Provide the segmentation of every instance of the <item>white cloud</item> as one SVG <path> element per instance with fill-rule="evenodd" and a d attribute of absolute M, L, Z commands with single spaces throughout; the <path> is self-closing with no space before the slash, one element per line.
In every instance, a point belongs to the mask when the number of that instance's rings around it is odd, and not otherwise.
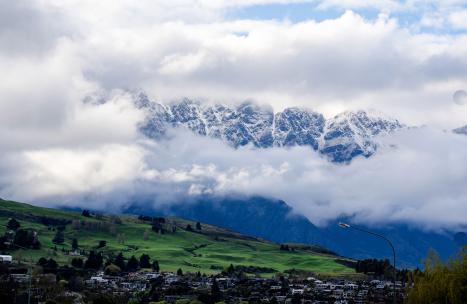
<path fill-rule="evenodd" d="M 370 159 L 357 161 L 346 167 L 332 165 L 306 148 L 286 150 L 272 149 L 259 152 L 247 148 L 235 151 L 215 141 L 177 134 L 173 141 L 152 144 L 142 141 L 136 127 L 143 117 L 122 91 L 141 87 L 154 97 L 167 100 L 184 96 L 204 98 L 211 101 L 239 101 L 250 98 L 281 108 L 293 105 L 303 105 L 331 115 L 346 109 L 375 108 L 394 116 L 409 124 L 427 124 L 443 128 L 452 128 L 467 123 L 467 108 L 452 103 L 452 92 L 467 88 L 467 35 L 423 34 L 404 26 L 388 12 L 371 21 L 350 10 L 335 19 L 294 23 L 287 21 L 224 20 L 226 10 L 256 4 L 281 3 L 286 1 L 187 1 L 39 1 L 17 1 L 0 3 L 0 192 L 1 196 L 38 202 L 122 205 L 135 195 L 157 196 L 162 201 L 172 201 L 188 195 L 237 192 L 266 195 L 282 198 L 316 222 L 321 222 L 341 214 L 354 214 L 361 220 L 407 221 L 424 225 L 430 223 L 439 227 L 465 224 L 465 176 L 458 165 L 465 162 L 465 138 L 434 131 L 412 131 L 395 139 L 399 149 L 385 151 Z M 418 1 L 407 1 L 401 9 L 391 1 L 368 2 L 382 11 L 415 9 Z M 444 18 L 463 1 L 454 1 L 444 4 L 433 1 Z M 454 13 L 448 19 L 461 29 L 463 19 Z M 83 103 L 87 96 L 95 94 L 93 102 Z M 359 3 L 351 1 L 343 8 L 354 7 Z M 320 2 L 323 8 L 337 2 Z M 414 172 L 413 179 L 408 180 L 406 172 Z M 99 104 L 100 95 L 108 102 Z"/>
<path fill-rule="evenodd" d="M 466 35 L 444 35 L 414 33 L 399 24 L 398 20 L 382 13 L 376 20 L 367 20 L 355 13 L 348 11 L 338 18 L 321 22 L 309 21 L 295 24 L 285 21 L 222 21 L 223 11 L 232 6 L 247 6 L 260 3 L 275 3 L 279 1 L 199 2 L 195 5 L 190 1 L 179 0 L 170 2 L 138 1 L 103 1 L 97 4 L 93 1 L 38 1 L 29 9 L 37 16 L 26 29 L 11 25 L 15 33 L 28 33 L 34 28 L 43 29 L 43 19 L 53 14 L 60 18 L 50 18 L 64 24 L 62 32 L 51 28 L 51 34 L 40 39 L 50 41 L 38 52 L 26 57 L 14 58 L 9 51 L 3 51 L 2 69 L 13 73 L 2 76 L 4 81 L 20 79 L 19 74 L 28 76 L 34 82 L 43 72 L 44 92 L 50 92 L 59 80 L 56 92 L 78 81 L 84 86 L 107 89 L 143 88 L 155 98 L 172 99 L 186 96 L 225 101 L 239 101 L 249 98 L 280 108 L 293 105 L 304 105 L 332 115 L 344 109 L 375 108 L 414 124 L 434 124 L 446 128 L 452 128 L 464 123 L 467 109 L 452 106 L 452 93 L 467 86 L 467 62 L 464 55 L 467 47 Z M 14 49 L 26 40 L 21 34 L 15 34 L 19 38 L 7 43 Z M 197 15 L 197 7 L 208 8 L 209 16 Z M 413 9 L 419 2 L 406 2 L 406 9 Z M 456 6 L 462 4 L 455 1 L 438 6 Z M 22 99 L 27 99 L 28 92 L 24 91 Z M 37 68 L 28 70 L 28 64 Z M 32 87 L 23 82 L 22 87 Z M 385 6 L 385 0 L 377 5 Z"/>
<path fill-rule="evenodd" d="M 376 9 L 384 11 L 390 11 L 399 10 L 405 7 L 405 4 L 399 1 L 389 0 L 371 0 L 367 1 L 351 0 L 322 0 L 318 6 L 318 8 L 325 9 L 333 8 L 356 9 L 367 8 Z"/>
<path fill-rule="evenodd" d="M 450 14 L 449 16 L 449 20 L 450 22 L 453 26 L 454 27 L 458 29 L 462 29 L 466 30 L 467 28 L 467 9 L 465 9 L 463 10 L 457 11 Z"/>
<path fill-rule="evenodd" d="M 386 223 L 403 222 L 433 230 L 444 228 L 451 229 L 460 229 L 466 225 L 467 174 L 459 164 L 467 163 L 467 137 L 443 132 L 428 128 L 408 130 L 382 139 L 386 148 L 370 159 L 355 159 L 350 165 L 334 165 L 306 146 L 288 149 L 274 148 L 259 151 L 252 147 L 246 147 L 236 150 L 217 140 L 197 136 L 180 130 L 174 133 L 171 140 L 156 143 L 142 142 L 130 146 L 108 145 L 92 150 L 75 149 L 71 150 L 47 149 L 25 153 L 16 159 L 15 171 L 6 169 L 6 163 L 1 164 L 2 170 L 12 174 L 0 180 L 0 184 L 7 185 L 2 192 L 18 198 L 61 205 L 65 204 L 117 209 L 132 201 L 146 201 L 157 205 L 194 199 L 199 195 L 258 195 L 286 200 L 297 212 L 305 215 L 316 224 L 322 224 L 339 216 L 353 216 L 356 222 L 381 225 Z"/>

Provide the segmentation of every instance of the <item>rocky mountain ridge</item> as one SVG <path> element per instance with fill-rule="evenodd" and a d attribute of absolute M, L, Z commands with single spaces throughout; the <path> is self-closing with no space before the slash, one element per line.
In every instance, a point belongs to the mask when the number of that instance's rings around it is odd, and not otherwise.
<path fill-rule="evenodd" d="M 391 133 L 405 127 L 398 120 L 385 117 L 378 113 L 367 111 L 345 112 L 327 120 L 322 114 L 305 108 L 293 107 L 274 113 L 272 108 L 255 104 L 251 102 L 246 102 L 236 106 L 230 106 L 218 104 L 208 105 L 185 98 L 180 103 L 164 104 L 149 100 L 147 96 L 141 93 L 135 96 L 135 103 L 137 107 L 146 111 L 147 117 L 144 123 L 140 126 L 141 131 L 147 136 L 154 139 L 162 139 L 169 128 L 183 127 L 200 135 L 218 138 L 235 147 L 250 145 L 260 148 L 301 146 L 308 146 L 324 155 L 334 162 L 350 162 L 354 157 L 361 156 L 368 157 L 374 154 L 378 147 L 377 136 Z"/>

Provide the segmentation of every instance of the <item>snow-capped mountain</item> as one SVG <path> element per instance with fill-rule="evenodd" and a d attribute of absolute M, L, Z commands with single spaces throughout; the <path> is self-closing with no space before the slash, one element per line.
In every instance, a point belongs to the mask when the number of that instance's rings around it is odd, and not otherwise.
<path fill-rule="evenodd" d="M 150 138 L 159 139 L 165 135 L 168 128 L 175 127 L 184 127 L 200 135 L 221 139 L 235 147 L 251 144 L 259 148 L 301 146 L 309 146 L 325 155 L 335 162 L 346 162 L 360 155 L 367 157 L 371 156 L 376 150 L 378 145 L 374 138 L 377 135 L 392 132 L 403 127 L 397 120 L 383 117 L 382 115 L 371 112 L 360 111 L 356 112 L 346 112 L 326 120 L 322 114 L 303 108 L 292 107 L 276 113 L 269 107 L 260 106 L 250 102 L 246 102 L 237 106 L 215 105 L 205 105 L 186 98 L 180 102 L 166 105 L 150 101 L 146 95 L 140 93 L 136 97 L 136 105 L 147 112 L 147 119 L 141 127 L 142 132 Z"/>

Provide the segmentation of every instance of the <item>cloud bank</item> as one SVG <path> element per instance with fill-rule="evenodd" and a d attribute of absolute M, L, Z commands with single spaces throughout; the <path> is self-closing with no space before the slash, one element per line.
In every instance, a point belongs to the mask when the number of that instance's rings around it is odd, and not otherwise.
<path fill-rule="evenodd" d="M 340 216 L 352 217 L 357 222 L 377 225 L 402 222 L 429 229 L 464 229 L 466 224 L 467 174 L 461 165 L 467 161 L 467 137 L 427 128 L 402 131 L 395 135 L 381 139 L 385 148 L 369 159 L 356 159 L 349 165 L 334 165 L 306 146 L 288 149 L 274 148 L 259 151 L 253 147 L 246 147 L 235 150 L 218 140 L 197 136 L 182 130 L 174 130 L 170 140 L 154 142 L 141 139 L 131 145 L 105 145 L 98 149 L 51 149 L 29 152 L 2 162 L 2 193 L 25 200 L 34 200 L 48 204 L 76 206 L 117 210 L 130 202 L 147 201 L 157 207 L 172 203 L 188 202 L 202 195 L 218 196 L 233 195 L 257 195 L 284 200 L 294 208 L 295 212 L 306 215 L 314 224 L 321 225 Z"/>
<path fill-rule="evenodd" d="M 294 22 L 286 19 L 260 20 L 227 18 L 228 12 L 241 8 L 286 1 L 184 1 L 36 1 L 2 1 L 0 10 L 0 197 L 46 204 L 117 208 L 140 197 L 152 197 L 155 203 L 172 202 L 202 194 L 220 195 L 238 193 L 282 198 L 318 225 L 341 215 L 354 216 L 358 221 L 375 222 L 403 221 L 430 228 L 466 226 L 466 174 L 462 169 L 467 153 L 466 138 L 441 131 L 467 124 L 467 107 L 452 103 L 452 93 L 467 88 L 467 36 L 464 32 L 462 1 L 432 2 L 436 10 L 422 10 L 419 22 L 405 26 L 395 14 L 416 10 L 419 1 L 407 1 L 401 6 L 391 1 L 369 1 L 378 14 L 370 18 L 359 12 L 355 1 L 311 1 L 319 11 L 338 7 L 340 16 L 331 19 Z M 176 132 L 171 141 L 153 143 L 139 135 L 138 126 L 145 114 L 134 108 L 126 89 L 141 88 L 157 99 L 172 100 L 185 96 L 202 98 L 208 101 L 233 102 L 251 98 L 279 109 L 289 106 L 301 105 L 332 115 L 344 110 L 375 108 L 412 125 L 432 126 L 408 131 L 386 139 L 388 148 L 369 159 L 356 160 L 349 166 L 334 166 L 306 148 L 255 150 L 250 147 L 234 150 L 217 141 Z M 428 26 L 432 31 L 421 31 Z"/>

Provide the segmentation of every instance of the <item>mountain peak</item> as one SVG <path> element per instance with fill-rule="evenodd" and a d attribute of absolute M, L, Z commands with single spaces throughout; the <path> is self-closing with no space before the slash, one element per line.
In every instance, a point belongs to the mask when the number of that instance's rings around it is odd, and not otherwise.
<path fill-rule="evenodd" d="M 237 106 L 230 106 L 218 104 L 208 105 L 186 98 L 177 103 L 166 105 L 148 101 L 146 95 L 138 95 L 137 105 L 148 109 L 147 121 L 140 127 L 144 134 L 151 138 L 159 139 L 163 137 L 168 128 L 182 127 L 192 131 L 197 134 L 220 139 L 235 147 L 251 144 L 257 148 L 308 146 L 324 155 L 334 162 L 348 162 L 358 155 L 368 157 L 375 153 L 378 145 L 374 137 L 382 133 L 389 133 L 404 127 L 397 120 L 389 118 L 375 111 L 346 111 L 326 121 L 323 115 L 306 108 L 296 107 L 285 108 L 283 111 L 274 113 L 272 107 L 259 105 L 251 101 L 247 101 Z"/>

